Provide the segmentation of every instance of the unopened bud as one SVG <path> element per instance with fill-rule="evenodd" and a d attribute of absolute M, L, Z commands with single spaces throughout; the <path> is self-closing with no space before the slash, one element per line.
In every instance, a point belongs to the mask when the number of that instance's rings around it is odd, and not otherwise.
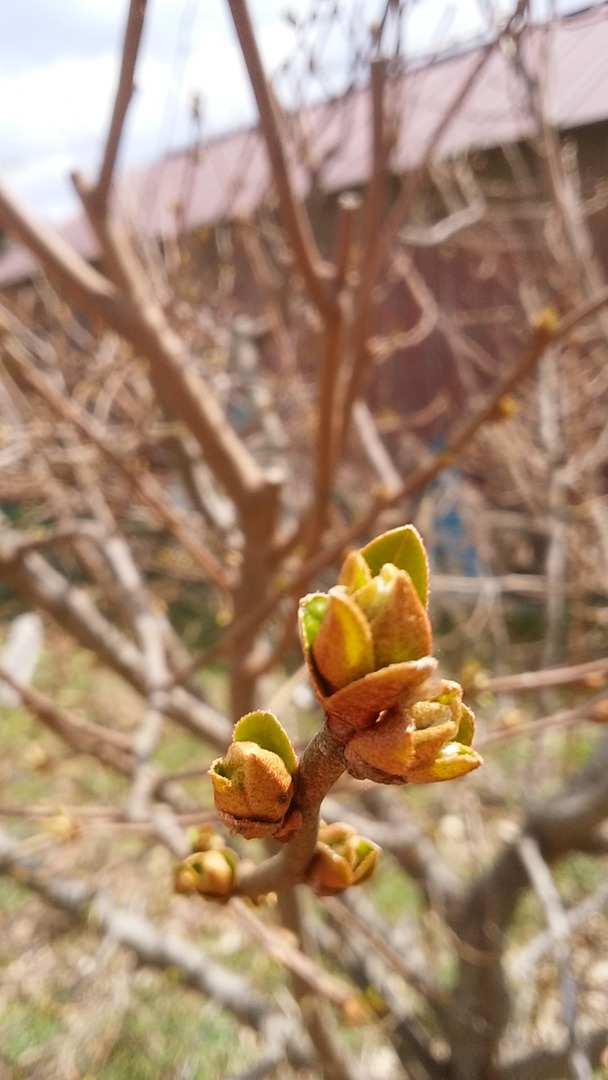
<path fill-rule="evenodd" d="M 348 861 L 344 856 L 333 850 L 327 845 L 318 843 L 306 876 L 306 882 L 318 896 L 327 896 L 343 891 L 352 884 L 352 869 Z"/>
<path fill-rule="evenodd" d="M 215 761 L 209 771 L 213 787 L 215 806 L 222 820 L 232 831 L 240 833 L 248 838 L 270 835 L 281 825 L 293 793 L 293 782 L 292 777 L 282 759 L 274 752 L 262 749 L 256 742 L 241 741 L 231 743 L 224 757 Z"/>
<path fill-rule="evenodd" d="M 431 630 L 428 615 L 417 594 L 409 575 L 388 563 L 374 581 L 385 579 L 386 587 L 382 602 L 370 623 L 372 634 L 376 668 L 418 659 L 429 654 L 431 650 Z"/>
<path fill-rule="evenodd" d="M 230 895 L 234 884 L 237 864 L 237 856 L 229 848 L 218 848 L 194 853 L 176 867 L 174 879 L 175 892 L 187 894 L 195 893 L 211 898 L 221 898 Z"/>
<path fill-rule="evenodd" d="M 328 825 L 322 822 L 320 826 L 315 854 L 307 872 L 306 881 L 318 895 L 332 895 L 354 885 L 360 884 L 369 879 L 375 869 L 379 848 L 370 841 L 358 835 L 353 828 L 339 821 Z"/>
<path fill-rule="evenodd" d="M 440 693 L 432 700 L 417 701 L 408 706 L 399 705 L 386 713 L 380 721 L 353 736 L 345 747 L 345 758 L 348 771 L 357 778 L 388 784 L 403 783 L 427 783 L 457 778 L 478 767 L 483 760 L 470 746 L 474 732 L 474 716 L 470 709 L 462 704 L 462 689 L 457 683 L 444 681 Z"/>
<path fill-rule="evenodd" d="M 426 608 L 427 586 L 426 555 L 419 535 L 411 525 L 381 535 L 362 549 L 347 556 L 335 587 L 328 594 L 316 593 L 303 598 L 300 605 L 300 632 L 314 690 L 326 713 L 328 726 L 335 736 L 345 742 L 352 733 L 374 723 L 381 713 L 401 702 L 416 700 L 416 692 L 434 670 L 435 662 L 431 655 L 431 630 Z"/>
<path fill-rule="evenodd" d="M 272 835 L 281 831 L 294 791 L 294 779 L 298 766 L 297 758 L 286 733 L 275 716 L 271 712 L 257 711 L 243 716 L 235 726 L 231 743 L 224 757 L 214 761 L 209 772 L 213 787 L 216 810 L 221 820 L 232 832 L 236 832 L 248 839 Z"/>

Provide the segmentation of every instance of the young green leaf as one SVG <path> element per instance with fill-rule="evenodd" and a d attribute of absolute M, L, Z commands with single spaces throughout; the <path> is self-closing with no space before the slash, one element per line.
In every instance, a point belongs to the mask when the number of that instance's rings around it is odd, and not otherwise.
<path fill-rule="evenodd" d="M 305 596 L 300 600 L 299 609 L 299 620 L 302 639 L 306 650 L 310 649 L 315 639 L 329 603 L 329 595 L 321 593 L 313 593 Z"/>
<path fill-rule="evenodd" d="M 356 681 L 374 669 L 374 654 L 371 630 L 365 616 L 349 596 L 331 591 L 326 613 L 312 645 L 312 655 L 318 671 L 331 687 L 336 690 Z"/>
<path fill-rule="evenodd" d="M 422 603 L 426 605 L 428 592 L 428 564 L 425 550 L 421 537 L 413 525 L 406 525 L 386 532 L 373 540 L 361 550 L 373 576 L 378 575 L 384 563 L 391 563 L 407 572 L 410 576 Z"/>
<path fill-rule="evenodd" d="M 255 743 L 263 749 L 273 752 L 282 760 L 291 775 L 294 775 L 298 767 L 298 761 L 288 736 L 280 723 L 274 714 L 268 711 L 258 710 L 245 715 L 235 725 L 233 736 L 233 742 L 247 741 Z"/>

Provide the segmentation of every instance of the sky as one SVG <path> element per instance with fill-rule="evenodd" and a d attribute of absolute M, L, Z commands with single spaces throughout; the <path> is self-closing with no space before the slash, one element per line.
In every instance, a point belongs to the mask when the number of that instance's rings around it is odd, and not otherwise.
<path fill-rule="evenodd" d="M 0 167 L 21 199 L 40 216 L 54 222 L 65 220 L 78 208 L 68 176 L 74 168 L 93 177 L 101 157 L 119 71 L 120 49 L 129 0 L 4 0 L 0 14 Z M 157 159 L 196 140 L 254 122 L 255 110 L 225 0 L 150 0 L 136 79 L 136 92 L 129 113 L 121 160 L 123 168 Z M 499 23 L 515 0 L 410 0 L 406 30 L 408 51 L 413 57 L 472 40 L 491 19 Z M 337 0 L 345 18 L 327 35 L 323 15 L 333 8 L 334 0 L 313 0 L 321 14 L 316 33 L 299 40 L 300 73 L 315 96 L 339 92 L 344 79 L 347 26 L 361 36 L 383 5 L 382 0 Z M 288 105 L 297 81 L 279 75 L 286 60 L 294 55 L 296 40 L 289 9 L 301 16 L 312 0 L 250 0 L 250 8 L 267 70 L 278 75 L 278 87 Z M 307 48 L 315 41 L 321 62 L 311 86 L 307 64 Z M 200 130 L 193 121 L 191 103 L 195 94 L 201 101 Z M 564 0 L 572 8 L 576 0 Z"/>

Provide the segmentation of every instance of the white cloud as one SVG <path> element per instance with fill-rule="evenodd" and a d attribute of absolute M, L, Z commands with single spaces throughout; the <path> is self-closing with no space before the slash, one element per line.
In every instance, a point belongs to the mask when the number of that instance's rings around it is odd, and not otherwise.
<path fill-rule="evenodd" d="M 13 154 L 36 156 L 43 151 L 58 147 L 68 150 L 72 145 L 79 153 L 85 144 L 94 145 L 108 112 L 108 88 L 115 78 L 116 58 L 112 53 L 87 59 L 69 58 L 10 77 L 0 77 L 0 94 L 3 101 L 15 101 L 15 106 L 3 110 L 0 119 L 0 143 L 6 155 L 6 145 L 11 146 Z"/>
<path fill-rule="evenodd" d="M 60 222 L 72 215 L 77 204 L 76 198 L 70 178 L 70 174 L 74 167 L 74 159 L 70 154 L 54 153 L 9 171 L 13 188 L 26 206 L 39 212 L 46 220 Z"/>
<path fill-rule="evenodd" d="M 70 172 L 76 168 L 87 171 L 95 167 L 109 112 L 108 87 L 114 83 L 117 58 L 109 53 L 86 59 L 71 57 L 28 70 L 22 70 L 11 78 L 5 71 L 0 79 L 0 101 L 16 103 L 2 110 L 0 117 L 0 160 L 18 194 L 36 210 L 48 217 L 63 216 L 76 205 L 69 179 Z"/>
<path fill-rule="evenodd" d="M 46 0 L 9 0 L 3 7 L 2 34 L 0 38 L 0 67 L 5 74 L 14 75 L 43 69 L 69 58 L 81 59 L 90 56 L 114 52 L 120 39 L 125 8 L 124 0 L 63 0 L 59 3 L 50 3 Z"/>
<path fill-rule="evenodd" d="M 128 3 L 124 0 L 66 0 L 50 6 L 47 0 L 21 0 L 3 11 L 4 32 L 0 44 L 0 99 L 5 104 L 0 116 L 0 163 L 19 195 L 45 217 L 55 219 L 75 210 L 76 203 L 67 174 L 75 168 L 91 175 L 97 166 L 107 129 L 119 67 L 121 42 Z M 137 86 L 125 133 L 123 161 L 128 165 L 158 157 L 187 144 L 196 135 L 189 106 L 194 92 L 200 94 L 203 110 L 203 136 L 253 121 L 255 109 L 224 0 L 151 0 L 136 78 Z M 252 6 L 265 59 L 272 64 L 288 48 L 288 37 L 276 19 L 283 0 L 257 0 Z"/>

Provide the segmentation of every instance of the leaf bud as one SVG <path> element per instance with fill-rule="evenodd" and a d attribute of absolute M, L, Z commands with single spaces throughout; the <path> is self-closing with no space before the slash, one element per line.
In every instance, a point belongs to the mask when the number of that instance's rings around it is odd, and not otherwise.
<path fill-rule="evenodd" d="M 297 772 L 297 759 L 286 733 L 272 713 L 259 711 L 245 715 L 235 726 L 232 742 L 223 758 L 215 759 L 209 771 L 212 783 L 216 810 L 220 819 L 230 831 L 238 833 L 248 839 L 273 835 L 281 830 L 294 793 L 294 777 Z"/>
<path fill-rule="evenodd" d="M 369 879 L 373 873 L 376 865 L 379 849 L 375 844 L 359 835 L 349 826 L 341 822 L 326 824 L 321 822 L 314 856 L 308 868 L 306 882 L 319 895 L 332 895 L 354 885 L 360 884 Z"/>
<path fill-rule="evenodd" d="M 193 853 L 177 866 L 174 875 L 174 887 L 176 892 L 184 894 L 196 893 L 205 897 L 217 899 L 229 896 L 233 888 L 236 874 L 237 858 L 234 852 L 227 848 L 213 848 L 205 851 Z"/>
<path fill-rule="evenodd" d="M 336 584 L 328 593 L 312 593 L 301 600 L 299 617 L 301 637 L 314 691 L 326 712 L 328 725 L 333 734 L 345 742 L 352 733 L 375 723 L 381 712 L 392 708 L 400 701 L 411 701 L 424 695 L 420 689 L 432 673 L 436 663 L 431 654 L 431 628 L 426 608 L 427 594 L 427 567 L 424 547 L 416 529 L 408 525 L 381 535 L 359 551 L 351 552 L 345 559 Z"/>
<path fill-rule="evenodd" d="M 411 783 L 427 783 L 458 778 L 482 764 L 482 759 L 471 747 L 474 731 L 474 715 L 462 702 L 462 689 L 457 683 L 442 681 L 440 693 L 431 700 L 416 701 L 407 706 L 399 705 L 385 712 L 377 723 L 354 735 L 345 747 L 345 760 L 349 773 L 357 778 L 388 784 Z"/>

